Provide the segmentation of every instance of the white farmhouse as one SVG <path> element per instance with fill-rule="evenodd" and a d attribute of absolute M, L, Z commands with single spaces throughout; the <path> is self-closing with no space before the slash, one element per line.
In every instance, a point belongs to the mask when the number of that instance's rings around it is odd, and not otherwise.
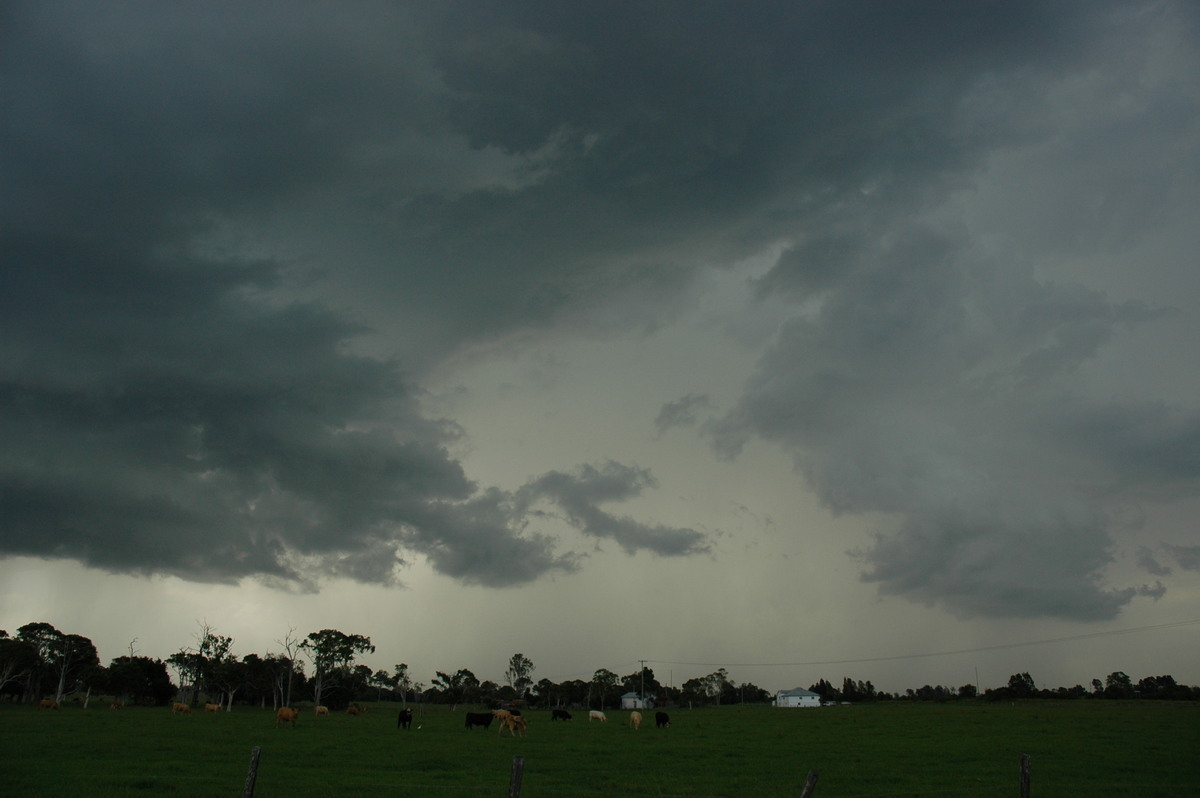
<path fill-rule="evenodd" d="M 621 709 L 644 709 L 653 707 L 654 703 L 653 699 L 639 696 L 636 692 L 628 692 L 620 697 Z"/>
<path fill-rule="evenodd" d="M 821 699 L 820 695 L 812 691 L 800 688 L 780 691 L 776 694 L 775 707 L 817 707 L 821 706 Z"/>

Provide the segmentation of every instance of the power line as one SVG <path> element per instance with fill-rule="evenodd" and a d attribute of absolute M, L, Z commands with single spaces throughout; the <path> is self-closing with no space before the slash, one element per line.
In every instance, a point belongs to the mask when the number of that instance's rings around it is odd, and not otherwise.
<path fill-rule="evenodd" d="M 851 659 L 769 663 L 687 662 L 659 660 L 646 660 L 655 664 L 660 664 L 708 667 L 788 667 L 837 665 L 882 662 L 984 652 L 1013 648 L 1083 640 L 1146 631 L 1200 624 L 1200 619 L 1191 620 L 1068 636 L 955 650 Z"/>

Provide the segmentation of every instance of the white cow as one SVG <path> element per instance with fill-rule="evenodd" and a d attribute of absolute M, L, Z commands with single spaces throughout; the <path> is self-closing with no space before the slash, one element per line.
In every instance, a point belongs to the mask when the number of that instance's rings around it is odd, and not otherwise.
<path fill-rule="evenodd" d="M 606 722 L 607 720 L 606 716 L 603 712 L 599 711 L 589 711 L 589 722 L 593 720 L 597 720 L 601 722 Z"/>

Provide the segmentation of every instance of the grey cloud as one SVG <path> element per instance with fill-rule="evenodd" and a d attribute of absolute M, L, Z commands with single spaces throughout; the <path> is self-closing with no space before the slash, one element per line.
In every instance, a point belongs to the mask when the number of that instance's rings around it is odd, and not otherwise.
<path fill-rule="evenodd" d="M 574 473 L 550 472 L 532 480 L 516 492 L 516 498 L 523 506 L 531 507 L 540 500 L 550 501 L 563 511 L 567 521 L 589 536 L 614 540 L 629 554 L 643 549 L 665 556 L 689 555 L 709 551 L 709 546 L 704 535 L 692 529 L 643 524 L 626 517 L 614 516 L 600 509 L 598 504 L 631 499 L 639 495 L 647 488 L 656 485 L 653 476 L 646 470 L 610 461 L 599 466 L 587 465 L 579 467 Z"/>
<path fill-rule="evenodd" d="M 863 577 L 886 593 L 943 605 L 964 615 L 1052 615 L 1088 620 L 1110 617 L 1142 590 L 1104 588 L 1099 573 L 1111 561 L 1112 525 L 1104 513 L 1086 508 L 1131 499 L 1150 486 L 1188 485 L 1200 471 L 1188 445 L 1196 432 L 1190 416 L 1158 408 L 1097 406 L 1070 389 L 1072 375 L 1121 325 L 1152 324 L 1161 316 L 1135 303 L 1115 303 L 1084 287 L 1039 282 L 1021 266 L 979 256 L 964 239 L 903 223 L 887 234 L 842 234 L 840 243 L 786 256 L 768 280 L 822 292 L 819 312 L 789 324 L 762 360 L 738 407 L 707 429 L 719 453 L 732 458 L 751 433 L 780 443 L 793 453 L 797 469 L 834 511 L 890 513 L 898 522 L 857 555 L 866 567 Z M 823 277 L 813 284 L 808 259 Z"/>
<path fill-rule="evenodd" d="M 1166 593 L 1166 588 L 1161 581 L 1156 581 L 1154 585 L 1144 585 L 1140 586 L 1136 589 L 1137 595 L 1146 597 L 1156 601 L 1162 598 Z"/>
<path fill-rule="evenodd" d="M 1171 574 L 1171 568 L 1160 563 L 1150 548 L 1144 546 L 1138 548 L 1137 555 L 1137 562 L 1139 566 L 1153 575 L 1160 576 L 1166 576 Z"/>
<path fill-rule="evenodd" d="M 1200 546 L 1165 545 L 1164 548 L 1175 560 L 1181 569 L 1189 571 L 1200 571 Z"/>
<path fill-rule="evenodd" d="M 674 427 L 691 427 L 698 423 L 698 413 L 711 408 L 712 404 L 707 395 L 694 393 L 664 404 L 655 420 L 655 426 L 660 434 Z"/>
<path fill-rule="evenodd" d="M 413 549 L 426 555 L 439 571 L 467 582 L 493 587 L 504 587 L 527 583 L 547 574 L 576 572 L 580 566 L 580 557 L 574 553 L 556 554 L 556 540 L 546 535 L 526 533 L 525 528 L 533 517 L 511 494 L 492 488 L 466 502 L 433 504 L 422 517 L 421 523 L 413 526 L 405 540 Z"/>

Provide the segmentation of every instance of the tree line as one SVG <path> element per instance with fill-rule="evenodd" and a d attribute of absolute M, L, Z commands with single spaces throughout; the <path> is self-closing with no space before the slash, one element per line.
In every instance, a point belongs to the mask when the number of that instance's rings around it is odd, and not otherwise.
<path fill-rule="evenodd" d="M 809 688 L 821 696 L 823 702 L 868 702 L 886 700 L 948 701 L 981 698 L 988 701 L 1004 701 L 1034 699 L 1080 699 L 1084 698 L 1123 699 L 1200 700 L 1200 687 L 1178 684 L 1171 675 L 1147 676 L 1134 683 L 1126 673 L 1118 671 L 1110 674 L 1104 680 L 1092 679 L 1090 689 L 1077 684 L 1072 687 L 1038 688 L 1028 672 L 1013 674 L 1006 685 L 985 690 L 981 695 L 976 684 L 966 684 L 956 688 L 927 685 L 898 694 L 878 692 L 871 683 L 845 678 L 840 691 L 823 678 Z"/>
<path fill-rule="evenodd" d="M 126 704 L 217 703 L 230 710 L 235 703 L 276 708 L 308 701 L 338 710 L 356 702 L 383 701 L 499 705 L 521 702 L 546 707 L 612 708 L 628 692 L 657 705 L 696 706 L 769 702 L 773 694 L 747 681 L 736 685 L 724 668 L 684 682 L 681 687 L 661 684 L 649 666 L 622 676 L 603 667 L 588 678 L 556 682 L 545 678 L 534 681 L 535 665 L 521 652 L 511 656 L 502 684 L 480 679 L 466 667 L 449 674 L 437 670 L 427 685 L 414 679 L 407 664 L 397 663 L 392 670 L 374 670 L 357 659 L 376 650 L 369 637 L 326 628 L 301 637 L 291 628 L 279 641 L 276 653 L 234 655 L 233 640 L 201 622 L 191 642 L 163 660 L 137 654 L 132 641 L 127 652 L 103 667 L 93 642 L 84 636 L 65 633 L 42 621 L 21 626 L 14 636 L 0 629 L 0 701 L 35 703 L 48 697 L 61 704 L 67 697 L 87 706 L 94 696 L 104 696 Z M 1135 684 L 1124 673 L 1114 672 L 1102 683 L 1093 679 L 1091 692 L 1081 686 L 1039 691 L 1028 673 L 1012 675 L 1007 685 L 983 692 L 984 700 L 1043 698 L 1159 698 L 1179 700 L 1200 700 L 1200 688 L 1180 685 L 1170 676 L 1145 677 Z M 888 700 L 952 700 L 980 698 L 975 684 L 954 688 L 924 686 L 900 695 L 877 691 L 871 683 L 846 678 L 840 690 L 823 679 L 809 688 L 827 702 L 864 702 Z"/>

